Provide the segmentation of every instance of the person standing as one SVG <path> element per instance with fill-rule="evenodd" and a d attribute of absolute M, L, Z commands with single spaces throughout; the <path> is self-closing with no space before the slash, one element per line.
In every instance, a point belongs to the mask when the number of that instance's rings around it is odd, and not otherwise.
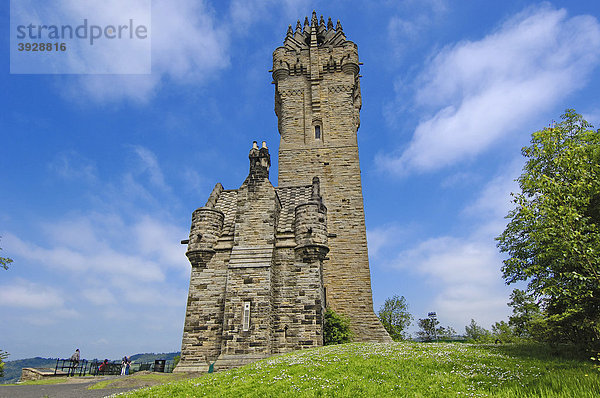
<path fill-rule="evenodd" d="M 128 357 L 126 356 L 125 355 L 122 359 L 121 375 L 126 375 L 127 373 L 128 361 Z"/>

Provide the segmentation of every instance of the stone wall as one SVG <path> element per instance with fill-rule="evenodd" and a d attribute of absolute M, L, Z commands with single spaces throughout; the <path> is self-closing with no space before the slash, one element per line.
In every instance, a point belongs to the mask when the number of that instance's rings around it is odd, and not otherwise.
<path fill-rule="evenodd" d="M 178 371 L 208 371 L 208 365 L 216 360 L 221 352 L 223 325 L 223 310 L 225 299 L 225 292 L 227 277 L 227 265 L 230 255 L 230 251 L 217 251 L 205 267 L 192 267 L 183 336 L 181 360 L 178 366 Z"/>
<path fill-rule="evenodd" d="M 46 378 L 59 377 L 68 375 L 68 373 L 61 371 L 57 371 L 53 368 L 22 368 L 22 371 L 20 379 L 21 382 L 39 380 Z"/>

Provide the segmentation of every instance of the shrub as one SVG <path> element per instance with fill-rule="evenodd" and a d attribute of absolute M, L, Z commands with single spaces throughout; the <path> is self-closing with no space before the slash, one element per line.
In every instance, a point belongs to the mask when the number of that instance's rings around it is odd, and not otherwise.
<path fill-rule="evenodd" d="M 324 345 L 341 344 L 351 342 L 352 337 L 352 333 L 350 329 L 350 323 L 347 317 L 339 315 L 331 309 L 327 308 L 324 319 L 323 335 L 324 341 Z"/>

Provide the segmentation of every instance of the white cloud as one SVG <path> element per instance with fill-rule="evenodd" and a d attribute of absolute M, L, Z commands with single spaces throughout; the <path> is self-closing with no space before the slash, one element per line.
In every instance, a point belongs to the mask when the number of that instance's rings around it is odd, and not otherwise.
<path fill-rule="evenodd" d="M 149 177 L 149 181 L 156 187 L 160 188 L 164 190 L 169 190 L 169 188 L 165 182 L 163 174 L 155 154 L 148 149 L 141 146 L 135 146 L 134 149 L 135 152 L 138 156 L 141 162 L 141 172 L 146 172 Z"/>
<path fill-rule="evenodd" d="M 476 217 L 489 223 L 495 220 L 501 220 L 513 207 L 512 199 L 510 194 L 519 192 L 520 188 L 516 180 L 521 174 L 523 165 L 523 159 L 519 157 L 507 165 L 501 167 L 502 173 L 490 179 L 478 196 L 474 201 L 466 206 L 463 213 L 472 217 Z"/>
<path fill-rule="evenodd" d="M 122 281 L 129 283 L 160 283 L 164 281 L 168 269 L 187 270 L 188 265 L 184 255 L 185 249 L 179 242 L 181 238 L 187 236 L 187 231 L 166 221 L 162 221 L 148 215 L 141 215 L 132 222 L 128 222 L 116 214 L 91 213 L 86 215 L 75 216 L 59 221 L 43 223 L 37 228 L 44 235 L 22 239 L 12 234 L 4 234 L 4 243 L 10 246 L 13 256 L 58 272 L 63 272 L 78 278 L 83 276 L 96 278 L 111 283 Z M 46 241 L 44 247 L 34 241 L 40 240 Z"/>
<path fill-rule="evenodd" d="M 184 269 L 188 270 L 188 264 L 184 255 L 186 248 L 180 244 L 181 239 L 188 236 L 188 231 L 174 225 L 165 223 L 146 215 L 142 217 L 132 228 L 132 232 L 136 234 L 136 244 L 137 250 L 145 255 L 153 258 L 169 267 Z"/>
<path fill-rule="evenodd" d="M 566 10 L 556 10 L 545 7 L 532 8 L 511 18 L 496 31 L 478 41 L 466 41 L 445 48 L 429 61 L 429 65 L 419 78 L 415 101 L 418 106 L 433 111 L 433 115 L 423 119 L 415 129 L 413 139 L 401 154 L 380 156 L 378 160 L 381 166 L 396 173 L 436 170 L 480 154 L 501 138 L 515 133 L 520 125 L 531 121 L 569 94 L 582 87 L 598 63 L 600 51 L 600 26 L 596 18 L 589 16 L 567 17 Z"/>
<path fill-rule="evenodd" d="M 500 272 L 501 260 L 492 238 L 488 236 L 481 238 L 475 235 L 464 238 L 448 236 L 429 239 L 421 243 L 414 248 L 399 253 L 393 266 L 404 272 L 413 272 L 424 277 L 431 287 L 432 297 L 430 306 L 437 309 L 438 313 L 455 326 L 466 325 L 472 317 L 488 326 L 494 322 L 502 319 L 509 313 L 506 304 L 507 291 L 503 285 Z"/>
<path fill-rule="evenodd" d="M 462 334 L 462 326 L 468 324 L 471 318 L 476 319 L 478 323 L 487 327 L 496 322 L 506 318 L 511 309 L 506 305 L 511 288 L 505 285 L 501 273 L 503 255 L 497 250 L 495 238 L 503 231 L 506 224 L 504 217 L 512 207 L 509 193 L 518 191 L 518 186 L 514 180 L 519 174 L 523 162 L 519 158 L 508 165 L 501 167 L 502 173 L 491 179 L 480 191 L 474 200 L 467 204 L 459 215 L 461 219 L 468 221 L 468 232 L 464 234 L 449 234 L 421 241 L 412 247 L 389 256 L 392 260 L 386 265 L 403 273 L 408 272 L 424 280 L 430 287 L 431 297 L 427 308 L 435 308 L 441 318 L 456 328 Z M 385 238 L 376 238 L 376 244 L 382 247 L 392 241 L 398 242 L 397 234 L 385 234 L 386 228 L 375 229 L 383 234 Z"/>
<path fill-rule="evenodd" d="M 482 176 L 478 174 L 471 171 L 463 172 L 465 171 L 461 171 L 444 178 L 440 185 L 441 187 L 451 189 L 449 188 L 463 187 L 472 185 L 477 182 L 481 180 Z"/>
<path fill-rule="evenodd" d="M 49 170 L 65 180 L 76 180 L 91 183 L 95 182 L 97 179 L 97 169 L 95 163 L 75 151 L 66 151 L 57 154 L 54 159 L 49 165 Z"/>
<path fill-rule="evenodd" d="M 146 281 L 162 281 L 165 277 L 161 264 L 138 253 L 133 250 L 129 253 L 115 250 L 102 236 L 102 231 L 95 231 L 94 236 L 98 238 L 98 244 L 92 249 L 85 247 L 77 247 L 76 240 L 66 245 L 59 245 L 48 248 L 42 247 L 30 241 L 23 240 L 13 235 L 7 234 L 6 239 L 10 244 L 15 256 L 55 271 L 63 273 L 72 273 L 76 275 L 88 275 L 93 274 L 105 280 L 127 278 L 133 280 Z M 65 233 L 72 236 L 75 231 L 69 231 L 69 224 L 74 225 L 67 222 Z M 57 234 L 61 234 L 62 225 L 57 225 L 55 230 Z M 109 242 L 117 245 L 121 242 Z"/>
<path fill-rule="evenodd" d="M 204 81 L 209 73 L 228 66 L 229 60 L 226 51 L 229 45 L 229 38 L 225 29 L 221 27 L 214 14 L 204 1 L 190 0 L 155 0 L 152 5 L 152 42 L 153 72 L 166 75 L 181 83 L 198 82 Z"/>
<path fill-rule="evenodd" d="M 166 178 L 156 154 L 144 146 L 128 146 L 126 170 L 111 181 L 103 184 L 102 189 L 93 192 L 97 201 L 96 208 L 108 208 L 107 212 L 116 212 L 121 214 L 136 213 L 140 207 L 152 208 L 158 214 L 163 214 L 170 206 L 165 206 L 165 202 L 173 204 L 178 203 L 179 199 L 174 193 Z"/>
<path fill-rule="evenodd" d="M 368 253 L 370 257 L 378 257 L 384 249 L 397 243 L 400 236 L 405 232 L 402 228 L 394 224 L 390 224 L 374 228 L 367 230 Z"/>
<path fill-rule="evenodd" d="M 41 309 L 60 308 L 64 305 L 63 293 L 57 289 L 51 287 L 29 282 L 21 279 L 18 279 L 10 284 L 0 286 L 0 302 L 2 306 L 11 307 L 21 307 L 31 309 Z"/>
<path fill-rule="evenodd" d="M 596 128 L 600 128 L 600 108 L 595 108 L 588 111 L 583 114 L 584 119 L 588 121 L 590 123 Z"/>
<path fill-rule="evenodd" d="M 90 289 L 84 289 L 81 293 L 82 296 L 90 302 L 95 305 L 100 305 L 111 306 L 117 303 L 117 301 L 113 293 L 109 289 L 105 288 L 96 288 L 92 290 Z"/>
<path fill-rule="evenodd" d="M 241 1 L 233 0 L 226 12 L 220 15 L 213 9 L 209 2 L 201 0 L 153 0 L 151 12 L 151 57 L 152 75 L 82 75 L 59 80 L 57 86 L 67 97 L 78 100 L 87 99 L 101 103 L 116 102 L 124 99 L 143 104 L 153 99 L 165 84 L 196 85 L 204 84 L 230 65 L 230 53 L 233 36 L 247 33 L 252 26 L 258 23 L 267 15 L 281 15 L 292 23 L 308 5 L 307 1 L 288 0 L 282 1 L 269 0 Z M 125 6 L 117 2 L 108 7 L 93 10 L 101 17 L 106 19 L 114 15 L 121 15 Z M 107 53 L 93 62 L 109 65 L 120 60 L 115 54 Z M 68 2 L 63 11 L 82 11 Z M 141 4 L 148 0 L 129 0 Z"/>
<path fill-rule="evenodd" d="M 421 38 L 430 28 L 434 24 L 447 13 L 448 8 L 445 0 L 418 1 L 410 0 L 400 2 L 393 2 L 392 6 L 399 9 L 400 16 L 395 15 L 390 18 L 387 28 L 387 33 L 390 45 L 395 56 L 400 58 L 407 49 Z"/>
<path fill-rule="evenodd" d="M 84 75 L 61 81 L 61 87 L 67 84 L 66 93 L 71 98 L 81 99 L 81 94 L 95 102 L 110 102 L 126 99 L 141 103 L 151 100 L 164 82 L 179 84 L 202 84 L 211 78 L 216 72 L 229 66 L 229 34 L 226 28 L 219 24 L 215 15 L 205 1 L 187 0 L 153 0 L 151 12 L 151 57 L 152 75 Z M 121 14 L 120 7 L 112 5 L 99 11 L 106 14 Z M 107 53 L 105 59 L 98 61 L 107 63 L 118 62 L 119 58 Z"/>

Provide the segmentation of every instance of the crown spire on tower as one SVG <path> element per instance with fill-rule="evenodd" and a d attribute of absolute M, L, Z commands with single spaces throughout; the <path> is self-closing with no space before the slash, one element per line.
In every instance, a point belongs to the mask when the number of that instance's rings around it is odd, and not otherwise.
<path fill-rule="evenodd" d="M 284 41 L 284 47 L 288 49 L 297 51 L 303 49 L 307 49 L 313 46 L 320 47 L 324 45 L 333 46 L 340 46 L 347 42 L 346 36 L 343 32 L 341 24 L 338 20 L 335 26 L 331 17 L 325 19 L 323 15 L 318 16 L 315 9 L 310 16 L 305 17 L 303 24 L 301 19 L 297 20 L 294 31 L 294 25 L 288 26 Z M 287 64 L 291 64 L 289 60 Z"/>

